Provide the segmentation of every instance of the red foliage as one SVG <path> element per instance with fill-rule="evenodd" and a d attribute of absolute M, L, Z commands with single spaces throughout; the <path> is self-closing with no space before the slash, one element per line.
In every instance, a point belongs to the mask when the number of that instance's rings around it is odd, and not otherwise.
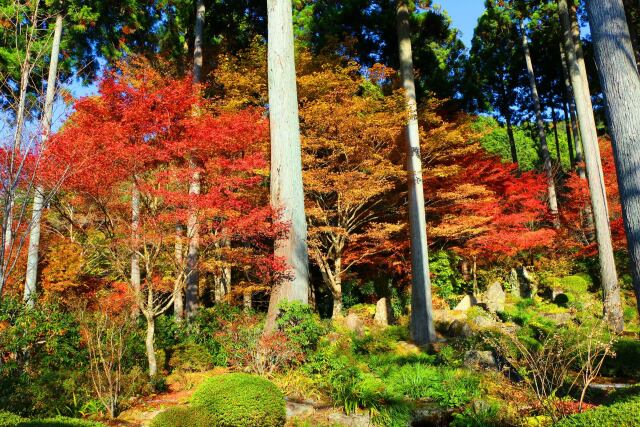
<path fill-rule="evenodd" d="M 579 177 L 577 173 L 572 173 L 565 183 L 566 190 L 564 195 L 563 206 L 561 213 L 563 223 L 568 232 L 567 238 L 564 242 L 564 248 L 579 248 L 579 255 L 594 255 L 597 249 L 595 242 L 590 242 L 587 236 L 593 233 L 592 227 L 586 219 L 587 210 L 591 204 L 588 184 L 586 180 Z M 613 245 L 614 249 L 621 250 L 626 249 L 626 238 L 623 223 L 615 165 L 610 141 L 602 138 L 599 142 L 604 179 L 606 189 Z"/>
<path fill-rule="evenodd" d="M 249 280 L 270 282 L 274 273 L 282 271 L 281 262 L 272 256 L 271 241 L 284 228 L 272 222 L 273 213 L 262 187 L 267 164 L 264 140 L 268 137 L 268 124 L 260 110 L 253 110 L 219 114 L 212 110 L 189 79 L 170 79 L 162 77 L 148 67 L 130 67 L 118 72 L 111 72 L 99 83 L 99 95 L 78 100 L 74 113 L 61 131 L 51 139 L 44 157 L 42 175 L 51 185 L 63 178 L 63 189 L 81 196 L 70 200 L 77 206 L 99 206 L 98 214 L 103 216 L 113 240 L 125 247 L 131 244 L 131 228 L 130 187 L 135 184 L 142 195 L 142 209 L 140 217 L 139 241 L 165 247 L 170 252 L 176 223 L 185 223 L 190 212 L 196 211 L 200 222 L 200 244 L 203 250 L 222 241 L 237 243 L 233 251 L 233 265 L 246 270 Z M 189 185 L 195 172 L 200 173 L 201 195 L 189 194 Z M 164 272 L 153 281 L 162 287 L 172 281 Z M 203 270 L 212 263 L 204 259 Z"/>

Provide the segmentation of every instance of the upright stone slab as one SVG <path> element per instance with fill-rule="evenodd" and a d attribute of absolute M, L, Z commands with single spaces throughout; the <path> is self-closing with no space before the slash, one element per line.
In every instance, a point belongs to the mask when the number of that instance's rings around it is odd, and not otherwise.
<path fill-rule="evenodd" d="M 487 310 L 493 313 L 504 311 L 506 298 L 506 294 L 500 282 L 496 281 L 491 284 L 487 289 L 484 296 L 484 302 L 487 308 Z"/>
<path fill-rule="evenodd" d="M 376 305 L 376 309 L 374 317 L 374 322 L 379 325 L 383 326 L 387 326 L 393 323 L 393 313 L 389 298 L 382 298 L 378 300 Z"/>

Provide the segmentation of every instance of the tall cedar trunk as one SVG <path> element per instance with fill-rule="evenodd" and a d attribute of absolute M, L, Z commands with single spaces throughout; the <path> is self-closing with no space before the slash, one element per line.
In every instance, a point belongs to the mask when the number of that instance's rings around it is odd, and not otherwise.
<path fill-rule="evenodd" d="M 513 163 L 518 164 L 518 160 L 515 140 L 513 130 L 511 115 L 506 115 L 505 118 L 507 130 L 507 134 L 509 142 L 511 155 Z"/>
<path fill-rule="evenodd" d="M 304 196 L 302 178 L 302 167 L 295 66 L 291 0 L 268 0 L 268 85 L 271 145 L 271 176 L 270 189 L 272 206 L 280 212 L 280 220 L 289 223 L 288 235 L 275 243 L 275 254 L 283 259 L 287 268 L 288 276 L 272 289 L 265 328 L 269 331 L 274 329 L 279 304 L 286 300 L 308 303 L 309 283 L 307 236 L 307 229 L 304 206 Z"/>
<path fill-rule="evenodd" d="M 197 313 L 199 302 L 199 272 L 198 268 L 199 248 L 199 227 L 198 216 L 196 207 L 192 206 L 192 211 L 189 216 L 187 227 L 187 237 L 189 240 L 187 255 L 187 270 L 185 279 L 186 283 L 185 296 L 185 313 L 187 318 L 192 318 Z M 200 194 L 200 172 L 194 172 L 191 181 L 189 191 L 190 196 L 195 197 Z"/>
<path fill-rule="evenodd" d="M 546 136 L 545 125 L 543 119 L 540 102 L 528 41 L 524 25 L 522 21 L 519 22 L 521 33 L 522 45 L 524 53 L 532 96 L 534 109 L 536 117 L 536 121 L 542 154 L 544 168 L 547 179 L 548 201 L 550 211 L 554 221 L 554 226 L 559 227 L 558 214 L 558 207 L 554 177 Z"/>
<path fill-rule="evenodd" d="M 139 234 L 140 218 L 140 191 L 134 179 L 131 196 L 131 211 L 132 215 L 131 220 L 131 236 L 132 244 L 130 278 L 130 283 L 133 290 L 136 295 L 140 294 L 141 286 L 141 282 L 139 244 L 140 238 Z"/>
<path fill-rule="evenodd" d="M 147 323 L 147 327 L 145 343 L 146 351 L 148 359 L 149 371 L 149 376 L 154 377 L 157 373 L 157 363 L 155 353 L 154 341 L 155 329 L 155 319 L 153 314 L 145 312 L 145 318 Z"/>
<path fill-rule="evenodd" d="M 561 171 L 562 168 L 561 154 L 557 127 L 557 120 L 556 111 L 554 107 L 553 106 L 551 107 L 552 113 L 552 119 L 555 144 L 557 159 L 558 166 Z"/>
<path fill-rule="evenodd" d="M 416 344 L 423 345 L 433 342 L 436 338 L 433 315 L 430 278 L 429 274 L 428 253 L 424 199 L 418 123 L 417 116 L 417 106 L 410 34 L 409 18 L 410 14 L 405 0 L 397 0 L 397 28 L 399 47 L 399 57 L 401 77 L 405 93 L 409 119 L 406 127 L 408 195 L 411 251 L 412 283 L 411 321 L 410 326 L 411 336 Z"/>
<path fill-rule="evenodd" d="M 198 268 L 199 246 L 199 226 L 197 208 L 191 205 L 189 217 L 187 223 L 187 234 L 188 242 L 185 298 L 185 313 L 187 318 L 191 318 L 197 313 L 199 302 L 199 273 Z M 193 80 L 194 84 L 200 84 L 202 80 L 203 56 L 203 35 L 205 19 L 205 9 L 204 0 L 197 0 L 196 5 L 196 15 L 194 35 L 194 51 Z M 189 194 L 196 198 L 200 193 L 200 173 L 196 171 L 197 165 L 191 161 L 191 166 L 194 170 L 190 183 Z"/>
<path fill-rule="evenodd" d="M 563 42 L 561 40 L 560 45 L 561 62 L 563 73 L 565 89 L 565 100 L 568 105 L 569 117 L 574 138 L 576 152 L 574 162 L 578 164 L 577 170 L 578 174 L 582 179 L 586 179 L 586 175 L 582 163 L 584 159 L 583 154 L 582 144 L 578 130 L 578 126 L 576 118 L 575 97 L 571 83 L 571 79 L 564 46 Z"/>
<path fill-rule="evenodd" d="M 565 132 L 567 140 L 567 145 L 569 156 L 570 164 L 570 168 L 572 171 L 575 167 L 575 156 L 573 146 L 573 137 L 571 129 L 571 122 L 566 102 L 562 102 L 563 113 L 563 117 L 565 125 Z"/>
<path fill-rule="evenodd" d="M 243 309 L 248 312 L 252 309 L 252 292 L 249 290 L 245 290 L 243 293 Z"/>
<path fill-rule="evenodd" d="M 617 172 L 618 182 L 630 258 L 630 264 L 637 301 L 640 301 L 640 180 L 637 175 L 640 170 L 640 108 L 638 101 L 640 97 L 640 78 L 635 62 L 623 7 L 621 0 L 586 0 L 598 72 L 604 95 L 608 126 L 612 141 Z"/>
<path fill-rule="evenodd" d="M 618 281 L 614 258 L 608 214 L 606 194 L 606 190 L 601 179 L 602 173 L 602 166 L 599 158 L 596 154 L 599 149 L 593 116 L 593 111 L 588 109 L 588 105 L 586 101 L 588 88 L 583 87 L 584 81 L 580 74 L 580 68 L 577 62 L 571 29 L 567 0 L 558 0 L 559 10 L 563 32 L 564 48 L 568 64 L 571 82 L 576 99 L 576 103 L 582 138 L 591 200 L 591 209 L 594 220 L 595 231 L 599 257 L 600 271 L 604 300 L 604 315 L 611 329 L 618 332 L 622 331 L 624 326 Z"/>
<path fill-rule="evenodd" d="M 24 299 L 28 306 L 32 307 L 35 301 L 38 267 L 41 220 L 42 211 L 44 207 L 44 188 L 40 185 L 36 185 L 33 201 L 27 260 Z M 52 43 L 43 116 L 41 124 L 42 130 L 42 145 L 46 144 L 50 132 L 53 112 L 53 104 L 55 95 L 58 64 L 60 45 L 63 23 L 63 18 L 60 13 L 56 18 Z"/>
<path fill-rule="evenodd" d="M 173 307 L 174 317 L 179 323 L 184 317 L 184 295 L 182 275 L 178 273 L 174 286 L 174 295 Z M 183 264 L 183 243 L 184 229 L 181 224 L 176 224 L 175 232 L 174 261 L 177 268 L 182 268 Z"/>
<path fill-rule="evenodd" d="M 19 152 L 22 139 L 25 119 L 26 101 L 29 78 L 32 68 L 30 61 L 31 59 L 29 43 L 27 46 L 24 60 L 21 66 L 21 76 L 19 90 L 19 97 L 16 112 L 16 125 L 13 143 L 13 149 L 10 155 L 9 175 L 8 177 L 9 181 L 4 199 L 2 227 L 2 237 L 3 243 L 0 248 L 1 253 L 0 262 L 0 294 L 1 296 L 8 274 L 9 259 L 11 256 L 13 241 L 13 214 L 15 190 L 13 188 L 16 179 L 14 171 L 16 156 Z"/>
<path fill-rule="evenodd" d="M 583 98 L 586 105 L 587 111 L 592 112 L 587 117 L 589 121 L 590 128 L 597 147 L 597 131 L 590 92 L 588 78 L 581 41 L 580 28 L 577 20 L 577 16 L 574 4 L 572 2 L 572 12 L 569 16 L 571 25 L 571 30 L 576 60 L 582 81 L 582 86 L 584 90 Z M 601 168 L 599 174 L 602 188 L 604 188 L 604 178 Z M 595 153 L 599 163 L 601 165 L 600 150 L 596 148 Z M 583 151 L 583 156 L 586 149 L 585 142 L 583 141 L 582 145 Z M 576 98 L 576 110 L 578 101 Z M 580 117 L 578 117 L 578 121 L 580 121 Z"/>

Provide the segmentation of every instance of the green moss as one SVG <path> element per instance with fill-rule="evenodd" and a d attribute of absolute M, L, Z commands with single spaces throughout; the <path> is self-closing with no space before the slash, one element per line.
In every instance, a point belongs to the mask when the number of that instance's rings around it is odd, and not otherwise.
<path fill-rule="evenodd" d="M 589 288 L 593 283 L 592 278 L 586 273 L 579 273 L 561 278 L 559 284 L 566 293 L 582 294 L 587 292 Z"/>
<path fill-rule="evenodd" d="M 201 372 L 210 369 L 213 365 L 213 361 L 211 355 L 204 346 L 196 343 L 189 342 L 174 347 L 171 352 L 171 356 L 169 360 L 169 365 L 173 370 L 177 370 L 191 372 Z"/>
<path fill-rule="evenodd" d="M 16 426 L 22 422 L 27 420 L 18 415 L 8 412 L 4 411 L 0 411 L 0 427 L 12 427 Z"/>
<path fill-rule="evenodd" d="M 0 411 L 0 427 L 106 427 L 102 423 L 80 419 L 59 416 L 51 418 L 29 420 L 12 413 L 4 411 Z"/>
<path fill-rule="evenodd" d="M 284 425 L 286 418 L 285 402 L 284 397 L 280 390 L 271 382 L 258 376 L 240 373 L 233 373 L 216 376 L 208 379 L 203 382 L 192 396 L 192 406 L 206 410 L 211 416 L 211 426 L 216 427 L 280 427 Z"/>
<path fill-rule="evenodd" d="M 565 418 L 556 425 L 559 427 L 617 427 L 621 426 L 630 427 L 636 427 L 640 426 L 640 399 L 637 398 L 632 400 L 616 403 L 609 406 L 601 406 L 591 410 Z"/>
<path fill-rule="evenodd" d="M 160 413 L 154 417 L 150 424 L 150 427 L 207 427 L 211 425 L 211 417 L 207 412 L 200 409 L 188 407 L 172 407 Z"/>

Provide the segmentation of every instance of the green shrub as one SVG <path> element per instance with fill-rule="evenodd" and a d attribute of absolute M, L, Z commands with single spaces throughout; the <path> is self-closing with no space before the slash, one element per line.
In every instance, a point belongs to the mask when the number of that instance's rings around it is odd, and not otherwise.
<path fill-rule="evenodd" d="M 282 331 L 290 341 L 299 346 L 302 351 L 315 350 L 321 336 L 327 333 L 326 329 L 322 324 L 317 314 L 314 313 L 311 306 L 297 302 L 290 302 L 286 301 L 279 305 L 279 313 L 276 322 L 278 329 Z"/>
<path fill-rule="evenodd" d="M 568 276 L 567 276 L 560 279 L 560 285 L 565 292 L 569 292 L 573 293 L 578 294 L 586 293 L 593 282 L 592 278 L 586 273 L 580 273 Z"/>
<path fill-rule="evenodd" d="M 4 411 L 0 411 L 0 427 L 14 427 L 26 420 L 20 416 L 9 412 Z"/>
<path fill-rule="evenodd" d="M 640 343 L 637 339 L 621 338 L 614 345 L 614 349 L 615 357 L 611 357 L 607 358 L 602 369 L 603 375 L 611 376 L 632 378 L 636 379 L 640 378 Z"/>
<path fill-rule="evenodd" d="M 280 390 L 271 382 L 258 376 L 240 373 L 232 373 L 209 378 L 200 385 L 192 397 L 192 406 L 207 410 L 211 415 L 211 426 L 216 427 L 282 427 L 286 420 L 286 414 L 284 397 Z"/>
<path fill-rule="evenodd" d="M 204 411 L 196 408 L 188 407 L 172 407 L 155 416 L 151 422 L 149 427 L 209 427 L 211 424 L 211 416 Z"/>
<path fill-rule="evenodd" d="M 103 424 L 98 422 L 74 418 L 71 418 L 59 416 L 51 418 L 31 420 L 18 424 L 18 427 L 107 427 Z"/>
<path fill-rule="evenodd" d="M 568 417 L 560 421 L 557 425 L 559 427 L 616 427 L 622 426 L 627 427 L 640 427 L 640 398 L 634 399 L 613 404 L 609 406 L 601 406 L 585 412 Z"/>
<path fill-rule="evenodd" d="M 206 371 L 213 366 L 213 360 L 207 348 L 202 345 L 195 343 L 188 342 L 186 343 L 177 345 L 172 349 L 169 361 L 169 367 L 173 370 L 178 370 L 190 372 Z"/>

